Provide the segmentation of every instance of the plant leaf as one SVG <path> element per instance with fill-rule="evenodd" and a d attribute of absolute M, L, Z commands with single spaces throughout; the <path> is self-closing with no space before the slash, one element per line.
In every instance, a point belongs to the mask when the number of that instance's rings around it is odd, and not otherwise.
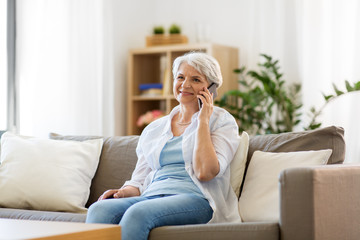
<path fill-rule="evenodd" d="M 344 94 L 344 92 L 339 90 L 335 84 L 333 82 L 332 86 L 333 84 L 333 88 L 337 96 L 339 96 L 343 94 Z"/>
<path fill-rule="evenodd" d="M 335 96 L 331 95 L 323 95 L 323 96 L 325 100 L 326 101 L 328 101 Z"/>
<path fill-rule="evenodd" d="M 360 90 L 360 81 L 356 82 L 358 83 L 354 83 L 356 84 L 354 86 L 355 90 Z"/>
<path fill-rule="evenodd" d="M 350 92 L 355 90 L 354 87 L 353 88 L 347 80 L 345 80 L 345 83 L 347 91 Z"/>
<path fill-rule="evenodd" d="M 238 68 L 233 70 L 235 74 L 236 73 L 239 74 L 244 72 L 245 70 L 245 66 L 244 66 L 240 68 Z"/>

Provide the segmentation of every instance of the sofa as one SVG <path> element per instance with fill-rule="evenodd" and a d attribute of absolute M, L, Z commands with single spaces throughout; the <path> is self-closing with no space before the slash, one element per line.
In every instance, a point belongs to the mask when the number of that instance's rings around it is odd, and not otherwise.
<path fill-rule="evenodd" d="M 254 136 L 250 137 L 244 172 L 242 181 L 240 197 L 244 190 L 254 152 L 258 151 L 276 153 L 307 151 L 315 151 L 325 149 L 331 149 L 332 151 L 326 165 L 316 165 L 296 167 L 283 169 L 276 180 L 278 185 L 278 219 L 272 220 L 246 221 L 235 223 L 227 223 L 173 226 L 166 226 L 153 229 L 150 234 L 149 239 L 206 239 L 279 240 L 301 240 L 360 239 L 360 166 L 353 164 L 343 164 L 345 153 L 344 130 L 340 127 L 332 126 L 315 130 Z M 99 163 L 91 183 L 90 194 L 85 207 L 89 207 L 105 190 L 121 187 L 124 182 L 130 178 L 137 160 L 135 151 L 139 136 L 116 136 L 112 137 L 104 137 Z M 35 220 L 84 222 L 86 218 L 86 213 L 43 211 L 28 209 L 14 209 L 0 206 L 0 218 L 25 219 Z M 65 136 L 57 134 L 50 134 L 50 138 L 58 140 L 70 140 L 81 141 L 99 138 L 95 136 Z"/>

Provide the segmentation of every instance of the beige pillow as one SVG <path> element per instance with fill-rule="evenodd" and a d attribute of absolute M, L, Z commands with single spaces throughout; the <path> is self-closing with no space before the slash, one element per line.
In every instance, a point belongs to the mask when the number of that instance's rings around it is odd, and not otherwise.
<path fill-rule="evenodd" d="M 238 198 L 239 198 L 240 192 L 240 186 L 241 186 L 244 174 L 247 156 L 249 145 L 249 135 L 244 131 L 241 136 L 240 138 L 240 142 L 236 153 L 230 165 L 230 179 L 231 185 L 234 191 Z"/>
<path fill-rule="evenodd" d="M 91 181 L 97 168 L 102 147 L 103 139 L 90 140 L 82 142 L 72 141 L 63 141 L 20 136 L 8 132 L 3 134 L 1 141 L 1 145 L 2 151 L 1 155 L 0 176 L 0 206 L 10 208 L 43 210 L 48 211 L 86 212 L 85 204 L 88 200 Z"/>
<path fill-rule="evenodd" d="M 244 222 L 265 221 L 279 221 L 279 194 L 278 179 L 281 171 L 287 168 L 316 165 L 326 164 L 332 152 L 331 148 L 326 150 L 291 152 L 283 152 L 277 153 L 269 152 L 255 151 L 250 162 L 245 179 L 243 188 L 239 202 L 239 209 L 241 217 Z"/>
<path fill-rule="evenodd" d="M 132 136 L 119 136 L 105 137 L 101 154 L 99 165 L 91 185 L 89 199 L 86 206 L 88 206 L 97 201 L 100 195 L 106 190 L 120 188 L 124 184 L 126 180 L 130 179 L 135 167 L 137 160 L 136 149 L 139 137 L 137 134 Z M 80 136 L 62 135 L 54 133 L 50 133 L 49 135 L 51 139 L 62 140 L 69 140 L 82 141 L 99 138 L 95 136 Z"/>

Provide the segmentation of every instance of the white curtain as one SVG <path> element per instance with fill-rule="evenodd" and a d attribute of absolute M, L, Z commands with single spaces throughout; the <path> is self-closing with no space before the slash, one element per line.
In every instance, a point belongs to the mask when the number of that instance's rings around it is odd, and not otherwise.
<path fill-rule="evenodd" d="M 328 95 L 334 93 L 332 83 L 336 84 L 340 90 L 346 90 L 345 85 L 345 79 L 352 83 L 360 81 L 360 49 L 359 45 L 360 41 L 360 2 L 357 0 L 349 0 L 345 1 L 337 0 L 304 1 L 302 8 L 302 36 L 299 54 L 302 65 L 301 69 L 303 89 L 303 100 L 306 110 L 313 106 L 321 107 L 325 102 L 321 93 Z M 319 119 L 323 123 L 322 127 L 330 125 L 336 125 L 344 127 L 345 131 L 346 153 L 345 162 L 360 162 L 360 134 L 358 125 L 360 118 L 358 107 L 360 100 L 360 94 L 352 94 L 349 96 L 345 96 L 335 100 L 327 105 Z"/>
<path fill-rule="evenodd" d="M 25 135 L 47 136 L 49 132 L 57 132 L 63 134 L 112 135 L 114 130 L 113 109 L 113 88 L 114 82 L 112 61 L 113 57 L 112 48 L 113 44 L 111 24 L 111 11 L 105 7 L 102 0 L 65 0 L 59 1 L 37 0 L 17 0 L 17 76 L 19 95 L 19 100 L 18 104 L 20 119 L 18 132 Z"/>
<path fill-rule="evenodd" d="M 344 90 L 345 88 L 345 80 L 355 82 L 360 80 L 360 57 L 359 59 L 360 49 L 359 45 L 360 39 L 360 2 L 356 0 L 340 1 L 342 0 L 324 0 L 322 1 L 305 1 L 303 7 L 302 43 L 300 47 L 300 52 L 299 56 L 302 60 L 302 75 L 304 90 L 304 103 L 308 106 L 314 103 L 323 103 L 321 92 L 328 94 L 333 92 L 332 82 Z"/>
<path fill-rule="evenodd" d="M 340 90 L 345 90 L 345 79 L 352 83 L 360 81 L 360 1 L 356 0 L 275 0 L 271 1 L 263 0 L 244 2 L 239 6 L 240 14 L 246 15 L 240 20 L 244 23 L 240 49 L 241 55 L 240 62 L 245 65 L 254 68 L 259 60 L 258 53 L 264 53 L 269 54 L 280 61 L 281 71 L 285 73 L 284 78 L 289 82 L 297 82 L 302 84 L 303 122 L 296 130 L 303 130 L 303 127 L 308 126 L 310 119 L 308 115 L 310 108 L 314 106 L 318 109 L 325 103 L 322 94 L 330 94 L 334 92 L 332 84 L 336 84 Z M 360 136 L 358 105 L 360 101 L 360 96 L 349 97 L 344 97 L 327 106 L 318 120 L 323 123 L 322 127 L 330 125 L 337 125 L 345 128 L 346 153 L 345 162 L 360 162 Z M 339 100 L 342 104 L 336 104 Z"/>

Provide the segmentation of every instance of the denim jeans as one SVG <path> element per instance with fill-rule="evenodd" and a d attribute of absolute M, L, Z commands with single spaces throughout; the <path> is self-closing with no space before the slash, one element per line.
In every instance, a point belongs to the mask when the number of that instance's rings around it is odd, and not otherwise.
<path fill-rule="evenodd" d="M 143 197 L 145 196 L 134 197 L 128 198 L 110 199 L 99 201 L 90 206 L 87 216 L 86 223 L 97 223 L 120 224 L 123 240 L 142 239 L 147 239 L 151 229 L 162 226 L 171 225 L 197 224 L 206 223 L 211 220 L 213 211 L 207 200 L 194 194 L 181 194 L 177 195 L 162 195 Z"/>

